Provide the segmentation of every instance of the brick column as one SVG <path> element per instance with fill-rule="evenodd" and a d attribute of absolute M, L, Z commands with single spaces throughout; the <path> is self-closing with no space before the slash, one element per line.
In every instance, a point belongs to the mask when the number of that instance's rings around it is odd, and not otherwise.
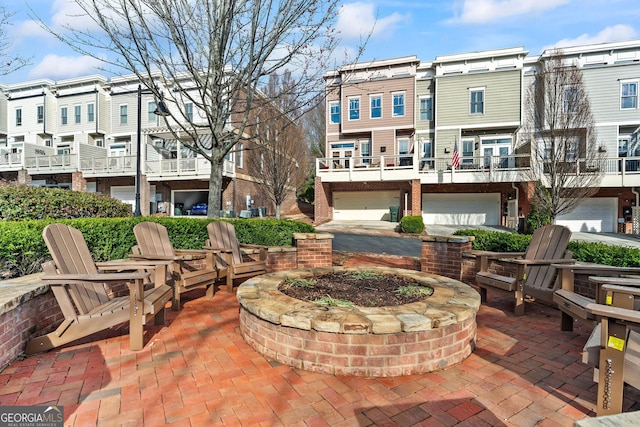
<path fill-rule="evenodd" d="M 328 267 L 332 266 L 332 240 L 334 236 L 328 233 L 294 233 L 293 237 L 297 248 L 297 268 L 305 268 Z"/>
<path fill-rule="evenodd" d="M 422 216 L 421 195 L 421 184 L 420 179 L 415 179 L 411 181 L 411 214 L 409 215 L 416 216 Z"/>
<path fill-rule="evenodd" d="M 15 182 L 19 185 L 27 185 L 31 183 L 32 179 L 31 177 L 26 170 L 22 169 L 24 170 L 19 170 L 17 173 L 17 182 Z"/>
<path fill-rule="evenodd" d="M 330 183 L 325 183 L 323 184 L 320 177 L 316 175 L 315 179 L 314 196 L 315 200 L 314 205 L 314 223 L 321 223 L 326 222 L 332 219 L 332 215 L 330 207 L 329 198 L 331 192 Z"/>
<path fill-rule="evenodd" d="M 146 216 L 150 215 L 150 187 L 149 183 L 145 174 L 142 174 L 140 184 L 140 210 L 142 216 Z"/>
<path fill-rule="evenodd" d="M 440 275 L 458 280 L 462 280 L 463 264 L 463 259 L 462 254 L 472 250 L 472 246 L 473 236 L 441 236 L 431 235 L 422 238 L 421 262 L 421 271 Z"/>
<path fill-rule="evenodd" d="M 86 179 L 83 178 L 83 176 L 82 172 L 78 171 L 77 172 L 73 172 L 71 177 L 72 183 L 72 191 L 86 192 Z"/>

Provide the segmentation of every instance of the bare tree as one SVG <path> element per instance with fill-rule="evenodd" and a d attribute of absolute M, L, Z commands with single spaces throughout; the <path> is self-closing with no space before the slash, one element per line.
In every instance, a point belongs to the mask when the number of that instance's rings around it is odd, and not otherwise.
<path fill-rule="evenodd" d="M 318 95 L 314 100 L 314 105 L 306 113 L 303 118 L 303 124 L 307 141 L 311 156 L 314 158 L 324 158 L 326 149 L 325 145 L 326 123 L 326 108 L 324 96 Z"/>
<path fill-rule="evenodd" d="M 11 19 L 15 13 L 8 11 L 5 7 L 0 5 L 0 75 L 7 75 L 29 64 L 29 61 L 20 55 L 11 53 L 10 50 L 12 43 L 7 31 L 7 29 L 10 24 Z"/>
<path fill-rule="evenodd" d="M 587 92 L 584 86 L 581 70 L 569 61 L 559 50 L 548 56 L 540 59 L 534 81 L 528 89 L 525 104 L 526 124 L 525 129 L 532 156 L 531 180 L 537 183 L 534 191 L 533 200 L 539 211 L 548 214 L 554 223 L 558 215 L 567 213 L 574 209 L 583 199 L 591 196 L 597 192 L 603 175 L 604 151 L 599 149 L 596 131 Z"/>
<path fill-rule="evenodd" d="M 280 219 L 282 205 L 289 197 L 295 197 L 296 191 L 302 184 L 307 174 L 308 150 L 304 140 L 303 127 L 293 125 L 292 119 L 279 113 L 279 108 L 291 104 L 290 86 L 295 83 L 288 71 L 282 75 L 270 75 L 268 86 L 263 91 L 267 98 L 274 100 L 273 104 L 261 111 L 258 120 L 259 124 L 253 152 L 248 157 L 248 163 L 255 176 L 257 181 L 275 205 L 276 211 L 276 218 Z"/>
<path fill-rule="evenodd" d="M 208 217 L 217 216 L 219 212 L 224 157 L 238 142 L 255 140 L 258 128 L 255 117 L 274 100 L 259 94 L 258 88 L 264 85 L 267 76 L 289 69 L 295 70 L 287 95 L 291 102 L 286 105 L 280 104 L 279 114 L 270 116 L 272 121 L 301 114 L 315 94 L 322 89 L 321 74 L 338 42 L 333 24 L 337 16 L 339 0 L 73 0 L 96 25 L 97 29 L 80 29 L 70 23 L 58 37 L 80 53 L 104 60 L 105 64 L 127 70 L 137 75 L 146 88 L 168 105 L 171 116 L 164 119 L 176 138 L 212 163 L 209 184 Z M 182 107 L 187 102 L 193 104 L 193 117 L 200 116 L 201 120 L 192 120 Z M 171 87 L 166 93 L 162 93 L 162 87 Z"/>

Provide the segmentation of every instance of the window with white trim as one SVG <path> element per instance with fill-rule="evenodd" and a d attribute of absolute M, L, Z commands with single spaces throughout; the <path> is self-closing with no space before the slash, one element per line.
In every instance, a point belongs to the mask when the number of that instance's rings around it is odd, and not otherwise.
<path fill-rule="evenodd" d="M 394 93 L 393 95 L 392 93 L 393 101 L 393 117 L 401 117 L 405 115 L 405 94 L 403 93 Z"/>
<path fill-rule="evenodd" d="M 62 125 L 66 125 L 68 122 L 68 108 L 66 107 L 62 107 L 61 110 L 61 123 Z"/>
<path fill-rule="evenodd" d="M 579 95 L 578 88 L 574 87 L 565 87 L 563 95 L 563 111 L 565 114 L 574 113 L 578 112 L 578 107 Z"/>
<path fill-rule="evenodd" d="M 185 106 L 185 115 L 186 119 L 190 122 L 193 122 L 193 103 L 186 103 Z"/>
<path fill-rule="evenodd" d="M 89 122 L 90 123 L 95 121 L 95 105 L 94 103 L 91 103 L 87 104 L 87 122 Z"/>
<path fill-rule="evenodd" d="M 244 148 L 242 143 L 238 143 L 237 145 L 236 154 L 236 166 L 239 168 L 243 168 L 243 152 Z"/>
<path fill-rule="evenodd" d="M 37 123 L 40 124 L 44 123 L 44 105 L 38 105 L 37 108 Z"/>
<path fill-rule="evenodd" d="M 155 113 L 155 112 L 157 108 L 157 103 L 154 101 L 149 101 L 147 104 L 147 121 L 150 123 L 156 123 L 158 117 Z"/>
<path fill-rule="evenodd" d="M 349 120 L 359 120 L 360 118 L 360 98 L 358 97 L 348 98 L 349 104 Z"/>
<path fill-rule="evenodd" d="M 128 106 L 125 104 L 121 105 L 120 106 L 120 124 L 124 124 L 123 125 L 128 123 Z"/>
<path fill-rule="evenodd" d="M 15 110 L 16 114 L 16 126 L 21 126 L 22 124 L 22 109 L 20 108 L 18 108 Z"/>
<path fill-rule="evenodd" d="M 76 124 L 80 124 L 81 122 L 81 107 L 80 105 L 76 105 L 75 107 L 74 105 L 74 123 Z"/>
<path fill-rule="evenodd" d="M 484 114 L 484 88 L 469 88 L 470 96 L 470 114 Z"/>
<path fill-rule="evenodd" d="M 371 95 L 370 98 L 370 118 L 374 119 L 383 117 L 382 116 L 382 96 L 380 95 Z"/>
<path fill-rule="evenodd" d="M 420 97 L 419 102 L 419 120 L 432 120 L 433 116 L 433 101 L 431 97 Z"/>
<path fill-rule="evenodd" d="M 365 141 L 361 141 L 360 144 L 360 153 L 363 158 L 361 163 L 365 163 L 370 164 L 371 162 L 371 143 L 370 139 Z"/>
<path fill-rule="evenodd" d="M 638 109 L 638 81 L 621 81 L 620 96 L 620 109 Z"/>
<path fill-rule="evenodd" d="M 331 101 L 330 103 L 329 101 L 330 119 L 330 123 L 333 124 L 339 124 L 340 122 L 340 102 L 338 101 Z"/>

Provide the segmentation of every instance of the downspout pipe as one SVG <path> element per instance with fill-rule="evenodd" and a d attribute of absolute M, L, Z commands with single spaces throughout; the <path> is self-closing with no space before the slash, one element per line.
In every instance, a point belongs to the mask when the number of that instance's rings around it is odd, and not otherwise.
<path fill-rule="evenodd" d="M 639 192 L 636 189 L 636 187 L 631 187 L 631 191 L 635 196 L 635 204 L 636 208 L 639 206 L 640 196 Z M 638 234 L 640 230 L 634 229 L 634 222 L 632 217 L 632 233 L 634 234 Z"/>
<path fill-rule="evenodd" d="M 519 188 L 512 181 L 511 185 L 512 187 L 515 191 L 515 212 L 517 220 L 516 223 L 516 230 L 518 230 L 519 226 L 519 222 L 520 218 L 519 213 Z"/>

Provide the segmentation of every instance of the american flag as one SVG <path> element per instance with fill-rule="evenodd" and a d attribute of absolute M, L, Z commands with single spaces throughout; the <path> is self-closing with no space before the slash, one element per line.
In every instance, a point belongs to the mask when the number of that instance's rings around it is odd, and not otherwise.
<path fill-rule="evenodd" d="M 451 164 L 453 169 L 455 169 L 459 168 L 460 164 L 460 158 L 458 149 L 458 145 L 457 140 L 454 145 L 454 149 Z"/>

